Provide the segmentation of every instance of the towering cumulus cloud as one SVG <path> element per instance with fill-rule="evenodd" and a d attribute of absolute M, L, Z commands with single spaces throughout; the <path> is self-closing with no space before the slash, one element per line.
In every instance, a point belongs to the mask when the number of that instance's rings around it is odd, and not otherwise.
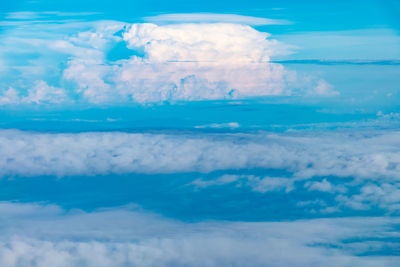
<path fill-rule="evenodd" d="M 102 21 L 80 25 L 78 29 L 69 30 L 64 34 L 54 34 L 51 40 L 44 32 L 42 39 L 38 35 L 34 40 L 21 36 L 24 33 L 16 32 L 17 38 L 11 36 L 5 41 L 16 46 L 28 46 L 27 52 L 38 51 L 38 59 L 27 62 L 23 72 L 19 70 L 18 83 L 13 80 L 0 85 L 4 88 L 0 94 L 0 104 L 51 104 L 81 102 L 88 102 L 97 104 L 108 103 L 147 103 L 180 100 L 185 101 L 219 99 L 233 99 L 274 95 L 312 94 L 321 95 L 331 95 L 333 90 L 325 81 L 307 78 L 307 81 L 300 82 L 294 71 L 288 71 L 280 64 L 269 62 L 275 56 L 290 53 L 290 47 L 271 38 L 269 34 L 255 29 L 247 25 L 228 23 L 187 23 L 160 25 L 149 23 L 130 24 L 113 21 Z M 39 64 L 41 70 L 27 71 Z M 40 60 L 48 62 L 44 66 Z"/>
<path fill-rule="evenodd" d="M 146 54 L 148 60 L 157 62 L 174 61 L 182 61 L 215 62 L 222 64 L 230 63 L 236 65 L 258 62 L 264 62 L 269 60 L 270 56 L 277 55 L 281 49 L 277 40 L 267 40 L 269 33 L 259 32 L 249 26 L 234 24 L 217 23 L 213 24 L 179 24 L 163 26 L 158 26 L 154 24 L 132 24 L 124 35 L 124 40 L 128 41 L 129 48 L 144 47 Z"/>
<path fill-rule="evenodd" d="M 169 100 L 196 100 L 234 98 L 243 97 L 286 94 L 285 87 L 287 73 L 281 65 L 268 63 L 270 57 L 286 52 L 286 47 L 275 40 L 267 40 L 269 34 L 257 31 L 249 26 L 234 24 L 219 23 L 207 24 L 181 24 L 161 26 L 146 23 L 129 25 L 123 35 L 123 39 L 131 50 L 144 53 L 140 56 L 133 56 L 129 59 L 120 61 L 112 66 L 104 67 L 98 66 L 104 62 L 82 62 L 80 58 L 75 58 L 70 62 L 70 66 L 66 71 L 66 78 L 76 81 L 90 101 L 100 101 L 104 94 L 109 95 L 117 93 L 123 97 L 138 102 L 153 102 Z M 81 73 L 93 73 L 94 75 L 81 75 Z M 101 68 L 96 73 L 89 71 Z M 108 75 L 108 83 L 103 82 Z M 98 86 L 93 90 L 94 85 Z"/>

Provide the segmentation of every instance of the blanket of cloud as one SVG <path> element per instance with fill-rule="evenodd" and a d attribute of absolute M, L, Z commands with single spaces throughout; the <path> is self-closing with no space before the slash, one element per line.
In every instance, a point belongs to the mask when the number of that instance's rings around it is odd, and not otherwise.
<path fill-rule="evenodd" d="M 247 1 L 245 5 L 230 1 L 201 2 L 199 6 L 193 1 L 184 8 L 172 0 L 153 4 L 115 0 L 112 6 L 99 1 L 88 8 L 84 0 L 58 1 L 38 0 L 22 3 L 19 10 L 7 10 L 16 0 L 0 6 L 0 267 L 49 266 L 398 266 L 400 251 L 399 233 L 400 183 L 399 44 L 397 13 L 379 15 L 383 2 L 351 0 L 333 5 L 319 1 L 279 1 L 279 8 L 274 1 Z"/>
<path fill-rule="evenodd" d="M 350 176 L 359 179 L 385 179 L 394 180 L 399 179 L 400 161 L 398 143 L 400 139 L 400 133 L 396 130 L 363 132 L 351 131 L 305 132 L 280 134 L 274 133 L 201 134 L 150 134 L 114 132 L 93 132 L 73 134 L 53 134 L 26 132 L 11 130 L 0 130 L 0 154 L 1 176 L 74 175 L 91 175 L 115 173 L 151 173 L 208 172 L 217 170 L 232 169 L 270 168 L 285 169 L 293 173 L 297 179 L 304 179 L 308 177 L 333 175 L 340 177 Z"/>
<path fill-rule="evenodd" d="M 398 130 L 391 129 L 374 130 L 338 129 L 334 130 L 304 130 L 280 133 L 260 131 L 256 132 L 203 132 L 139 133 L 115 132 L 47 133 L 7 130 L 0 130 L 0 163 L 3 188 L 0 193 L 5 199 L 24 199 L 28 201 L 46 201 L 55 202 L 73 208 L 97 208 L 110 202 L 121 205 L 134 202 L 161 213 L 182 218 L 199 220 L 203 218 L 226 219 L 259 220 L 354 215 L 399 215 L 400 185 L 399 181 L 400 153 L 398 145 L 400 138 Z M 234 209 L 224 204 L 219 204 L 210 209 L 206 203 L 216 201 L 236 203 Z M 68 203 L 71 195 L 86 194 L 88 198 Z M 41 193 L 28 189 L 36 181 L 42 185 Z M 153 192 L 146 184 L 157 185 L 159 194 L 148 199 Z M 251 203 L 244 203 L 234 196 L 246 194 Z M 107 196 L 96 205 L 96 194 L 101 193 Z M 187 205 L 178 203 L 188 197 L 193 198 Z M 190 205 L 198 206 L 197 212 L 190 212 Z M 288 211 L 275 214 L 284 205 Z M 206 197 L 211 193 L 218 194 L 218 198 Z M 267 204 L 270 199 L 276 199 L 276 203 Z M 52 180 L 57 176 L 58 182 Z M 27 177 L 33 181 L 28 183 Z"/>
<path fill-rule="evenodd" d="M 22 204 L 7 202 L 1 202 L 0 207 L 3 219 L 0 223 L 0 262 L 2 266 L 167 266 L 285 266 L 289 265 L 300 266 L 320 265 L 329 266 L 396 266 L 399 260 L 398 256 L 390 256 L 393 251 L 399 251 L 398 234 L 398 218 L 361 217 L 355 218 L 304 220 L 285 222 L 246 223 L 242 222 L 216 222 L 186 223 L 161 217 L 154 214 L 144 212 L 133 205 L 118 208 L 97 210 L 89 213 L 77 210 L 68 212 L 54 205 Z"/>

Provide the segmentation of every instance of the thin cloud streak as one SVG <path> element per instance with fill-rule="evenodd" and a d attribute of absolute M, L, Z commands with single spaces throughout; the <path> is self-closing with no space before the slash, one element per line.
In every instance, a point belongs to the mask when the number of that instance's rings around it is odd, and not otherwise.
<path fill-rule="evenodd" d="M 180 13 L 178 14 L 165 14 L 142 18 L 146 21 L 156 23 L 190 23 L 188 22 L 197 23 L 213 23 L 217 22 L 232 23 L 242 24 L 254 26 L 275 25 L 287 25 L 292 23 L 287 20 L 272 19 L 266 18 L 257 17 L 240 15 L 234 14 L 226 14 L 204 13 Z"/>

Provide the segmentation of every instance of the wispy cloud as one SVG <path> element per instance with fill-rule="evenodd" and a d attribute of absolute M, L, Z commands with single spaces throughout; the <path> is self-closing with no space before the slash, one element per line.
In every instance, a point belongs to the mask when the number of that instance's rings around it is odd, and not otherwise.
<path fill-rule="evenodd" d="M 11 12 L 9 13 L 4 17 L 8 20 L 31 20 L 42 19 L 58 17 L 73 17 L 90 16 L 102 14 L 103 13 L 95 12 L 71 12 L 49 11 L 36 12 L 32 11 L 19 11 L 17 12 Z"/>
<path fill-rule="evenodd" d="M 248 16 L 233 14 L 226 14 L 204 13 L 180 13 L 176 14 L 163 14 L 155 16 L 142 18 L 146 21 L 154 23 L 186 23 L 191 22 L 196 23 L 200 22 L 205 23 L 213 23 L 217 22 L 232 23 L 242 24 L 255 26 L 270 25 L 286 25 L 292 23 L 286 20 L 273 19 L 258 17 Z"/>

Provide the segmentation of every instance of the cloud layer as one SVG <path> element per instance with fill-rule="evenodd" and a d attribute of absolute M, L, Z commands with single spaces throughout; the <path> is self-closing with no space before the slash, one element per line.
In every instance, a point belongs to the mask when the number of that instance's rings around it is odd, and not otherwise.
<path fill-rule="evenodd" d="M 200 135 L 180 134 L 141 134 L 116 132 L 102 133 L 54 134 L 35 133 L 6 130 L 0 130 L 0 163 L 2 176 L 19 175 L 25 176 L 46 175 L 91 175 L 113 173 L 127 173 L 131 172 L 144 173 L 204 172 L 227 169 L 268 168 L 285 169 L 291 172 L 300 180 L 315 176 L 325 176 L 352 177 L 358 179 L 382 179 L 395 180 L 399 179 L 400 155 L 396 145 L 400 137 L 399 133 L 395 131 L 348 132 L 343 131 L 314 133 L 274 134 L 267 133 L 251 134 L 204 134 Z"/>
<path fill-rule="evenodd" d="M 289 222 L 265 222 L 253 223 L 231 222 L 187 223 L 170 220 L 151 214 L 138 211 L 134 206 L 96 211 L 89 213 L 80 211 L 68 212 L 57 207 L 33 204 L 18 204 L 3 202 L 0 206 L 0 215 L 6 219 L 1 221 L 0 254 L 0 264 L 5 267 L 18 266 L 152 266 L 261 266 L 265 265 L 274 266 L 308 266 L 313 265 L 336 266 L 351 265 L 374 266 L 378 265 L 395 266 L 398 261 L 397 257 L 390 256 L 390 251 L 398 249 L 398 244 L 387 241 L 399 237 L 395 227 L 399 223 L 397 218 L 360 218 L 305 220 Z M 380 256 L 373 256 L 377 252 Z"/>

